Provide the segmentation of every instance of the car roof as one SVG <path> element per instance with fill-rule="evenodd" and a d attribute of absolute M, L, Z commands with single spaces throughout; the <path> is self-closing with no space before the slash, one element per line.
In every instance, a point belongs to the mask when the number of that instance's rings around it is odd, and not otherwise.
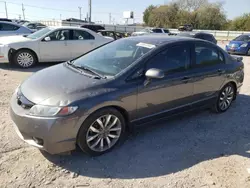
<path fill-rule="evenodd" d="M 20 25 L 13 22 L 4 21 L 0 21 L 0 23 L 4 23 L 13 25 L 20 26 Z"/>
<path fill-rule="evenodd" d="M 49 28 L 54 29 L 82 29 L 86 30 L 86 28 L 82 28 L 79 26 L 49 26 Z"/>
<path fill-rule="evenodd" d="M 139 42 L 147 43 L 152 44 L 158 46 L 165 44 L 170 43 L 181 41 L 185 42 L 192 41 L 200 41 L 200 39 L 189 38 L 185 37 L 173 36 L 154 35 L 145 35 L 141 36 L 138 36 L 126 38 L 125 39 L 133 40 Z"/>

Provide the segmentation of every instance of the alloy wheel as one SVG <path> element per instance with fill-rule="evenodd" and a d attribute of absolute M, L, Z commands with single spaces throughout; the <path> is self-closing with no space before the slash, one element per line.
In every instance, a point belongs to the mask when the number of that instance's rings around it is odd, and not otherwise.
<path fill-rule="evenodd" d="M 27 52 L 24 52 L 20 53 L 17 57 L 17 63 L 22 67 L 28 67 L 32 66 L 34 62 L 34 58 L 33 57 L 30 53 Z"/>
<path fill-rule="evenodd" d="M 117 116 L 109 114 L 100 117 L 94 121 L 89 128 L 86 135 L 86 140 L 88 147 L 92 150 L 96 152 L 103 152 L 113 147 L 119 139 L 121 134 L 122 128 L 121 122 Z"/>
<path fill-rule="evenodd" d="M 231 85 L 228 85 L 228 86 L 224 88 L 224 89 L 221 93 L 219 100 L 219 108 L 223 111 L 227 110 L 230 106 L 233 100 L 234 96 L 234 87 L 233 89 Z"/>

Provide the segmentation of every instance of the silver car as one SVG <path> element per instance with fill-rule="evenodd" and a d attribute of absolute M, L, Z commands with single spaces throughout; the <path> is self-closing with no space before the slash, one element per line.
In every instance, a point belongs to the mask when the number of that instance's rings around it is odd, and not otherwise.
<path fill-rule="evenodd" d="M 0 21 L 0 37 L 4 36 L 21 35 L 27 35 L 32 33 L 32 31 L 26 27 L 22 26 L 12 22 L 8 22 Z"/>

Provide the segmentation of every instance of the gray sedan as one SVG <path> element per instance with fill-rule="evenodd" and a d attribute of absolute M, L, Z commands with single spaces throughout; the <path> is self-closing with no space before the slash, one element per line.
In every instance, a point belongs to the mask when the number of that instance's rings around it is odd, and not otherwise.
<path fill-rule="evenodd" d="M 22 83 L 16 90 L 11 99 L 11 115 L 16 131 L 20 138 L 32 145 L 53 154 L 73 150 L 77 145 L 85 152 L 91 155 L 99 155 L 109 151 L 125 138 L 127 129 L 137 125 L 142 125 L 177 114 L 189 111 L 198 108 L 209 108 L 218 113 L 226 112 L 236 98 L 244 80 L 244 67 L 241 58 L 234 58 L 217 46 L 209 42 L 188 38 L 153 36 L 140 36 L 121 39 L 98 48 L 74 60 L 48 68 L 34 74 Z"/>

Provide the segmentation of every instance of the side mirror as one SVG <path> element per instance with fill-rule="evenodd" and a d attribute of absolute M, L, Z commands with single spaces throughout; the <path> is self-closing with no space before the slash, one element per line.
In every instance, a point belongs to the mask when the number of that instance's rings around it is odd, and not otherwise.
<path fill-rule="evenodd" d="M 161 69 L 152 68 L 148 70 L 147 71 L 145 75 L 147 78 L 161 79 L 164 78 L 165 74 L 164 75 L 164 71 L 160 70 Z"/>
<path fill-rule="evenodd" d="M 44 41 L 51 41 L 51 38 L 50 37 L 46 37 L 45 36 Z"/>

